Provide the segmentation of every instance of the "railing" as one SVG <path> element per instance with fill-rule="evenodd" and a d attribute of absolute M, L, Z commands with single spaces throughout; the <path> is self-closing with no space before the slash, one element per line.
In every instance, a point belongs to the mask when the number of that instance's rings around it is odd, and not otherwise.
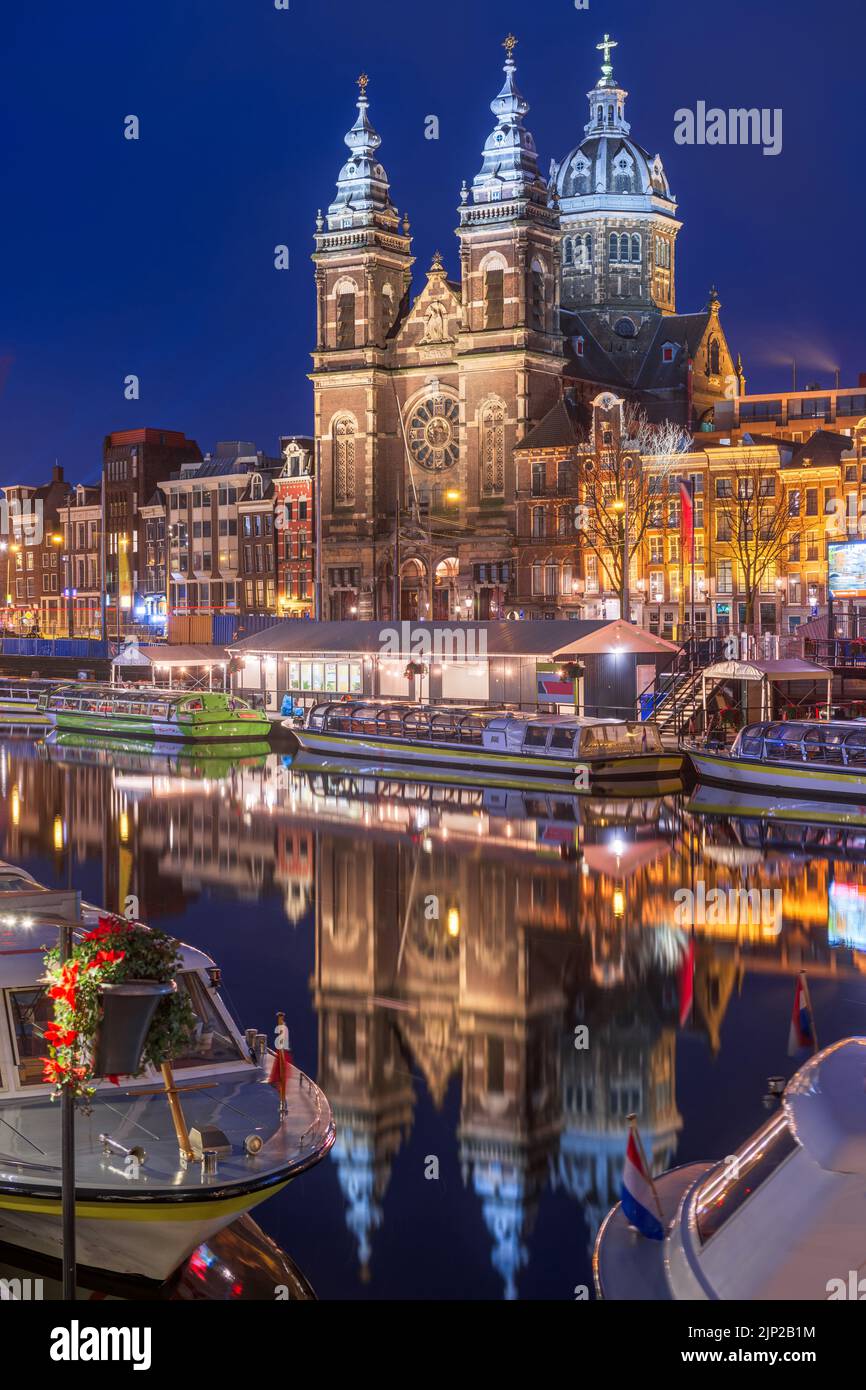
<path fill-rule="evenodd" d="M 641 719 L 654 718 L 665 727 L 678 734 L 682 732 L 690 714 L 699 677 L 706 667 L 725 657 L 729 649 L 729 638 L 725 636 L 691 636 L 657 674 L 651 690 L 641 696 Z"/>

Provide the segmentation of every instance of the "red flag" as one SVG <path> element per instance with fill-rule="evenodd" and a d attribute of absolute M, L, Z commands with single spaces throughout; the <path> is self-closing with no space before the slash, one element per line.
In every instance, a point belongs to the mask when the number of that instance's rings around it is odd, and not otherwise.
<path fill-rule="evenodd" d="M 684 557 L 692 561 L 694 546 L 694 511 L 690 480 L 680 479 L 681 516 L 681 533 Z"/>
<path fill-rule="evenodd" d="M 694 994 L 695 944 L 694 935 L 690 934 L 688 945 L 681 960 L 678 975 L 679 1015 L 679 1025 L 683 1028 L 689 1017 L 692 1009 Z"/>
<path fill-rule="evenodd" d="M 275 1054 L 268 1080 L 269 1084 L 275 1086 L 280 1090 L 281 1094 L 285 1094 L 288 1079 L 292 1064 L 292 1055 L 290 1051 L 278 1049 Z"/>

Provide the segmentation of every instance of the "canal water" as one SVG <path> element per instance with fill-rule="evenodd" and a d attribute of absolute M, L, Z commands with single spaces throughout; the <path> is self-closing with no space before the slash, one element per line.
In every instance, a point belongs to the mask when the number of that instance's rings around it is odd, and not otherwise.
<path fill-rule="evenodd" d="M 272 1033 L 278 1009 L 287 1012 L 295 1060 L 321 1084 L 333 1107 L 339 1137 L 329 1158 L 256 1211 L 256 1220 L 296 1261 L 321 1298 L 573 1299 L 591 1284 L 591 1251 L 597 1228 L 618 1193 L 629 1113 L 637 1112 L 645 1147 L 658 1167 L 728 1155 L 766 1116 L 767 1079 L 792 1073 L 787 1044 L 796 973 L 807 971 L 820 1043 L 866 1030 L 866 830 L 710 813 L 688 796 L 616 800 L 423 786 L 413 782 L 295 772 L 287 760 L 264 752 L 234 764 L 205 754 L 161 756 L 81 739 L 65 748 L 13 739 L 0 746 L 0 854 L 53 887 L 71 882 L 90 900 L 119 911 L 133 898 L 142 918 L 209 952 L 222 968 L 226 993 L 242 1025 Z"/>

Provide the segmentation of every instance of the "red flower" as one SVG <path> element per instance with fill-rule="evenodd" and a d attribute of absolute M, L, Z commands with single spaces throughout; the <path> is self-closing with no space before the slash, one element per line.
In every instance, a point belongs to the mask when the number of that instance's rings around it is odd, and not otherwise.
<path fill-rule="evenodd" d="M 78 1036 L 77 1030 L 65 1029 L 55 1021 L 51 1021 L 46 1027 L 44 1035 L 46 1041 L 50 1046 L 58 1048 L 71 1046 Z"/>

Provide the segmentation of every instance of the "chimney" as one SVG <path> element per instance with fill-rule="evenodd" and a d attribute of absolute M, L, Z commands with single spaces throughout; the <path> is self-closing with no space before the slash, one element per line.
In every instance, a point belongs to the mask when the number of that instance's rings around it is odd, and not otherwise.
<path fill-rule="evenodd" d="M 52 470 L 52 482 L 64 482 L 64 476 L 63 465 L 55 464 Z"/>
<path fill-rule="evenodd" d="M 862 389 L 866 387 L 866 372 L 860 372 L 858 379 L 858 387 Z"/>

